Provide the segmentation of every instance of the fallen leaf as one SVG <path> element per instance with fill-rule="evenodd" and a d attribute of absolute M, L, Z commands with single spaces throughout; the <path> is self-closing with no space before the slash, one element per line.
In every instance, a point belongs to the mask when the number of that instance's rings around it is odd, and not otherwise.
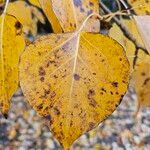
<path fill-rule="evenodd" d="M 1 69 L 0 78 L 0 111 L 5 115 L 7 114 L 10 106 L 10 100 L 12 96 L 18 87 L 18 69 L 19 57 L 25 47 L 25 43 L 24 38 L 22 34 L 22 26 L 14 17 L 7 15 L 4 18 L 4 24 L 2 24 L 3 22 L 3 15 L 1 15 L 0 18 L 0 31 L 1 35 L 0 44 L 0 71 Z"/>
<path fill-rule="evenodd" d="M 124 51 L 123 47 L 114 40 L 113 39 L 103 35 L 92 33 L 80 32 L 82 33 L 73 32 L 75 33 L 53 34 L 43 36 L 27 47 L 21 58 L 20 67 L 20 77 L 21 87 L 25 96 L 34 109 L 49 122 L 49 126 L 56 137 L 62 145 L 65 150 L 68 150 L 71 144 L 81 135 L 94 128 L 111 114 L 112 114 L 121 101 L 128 87 L 129 73 L 129 64 Z"/>
<path fill-rule="evenodd" d="M 20 21 L 23 26 L 23 31 L 27 34 L 33 34 L 31 35 L 36 36 L 37 32 L 37 22 L 40 21 L 42 22 L 40 23 L 45 23 L 44 18 L 40 11 L 37 8 L 33 8 L 35 7 L 29 5 L 24 1 L 19 0 L 14 2 L 9 3 L 7 11 L 7 13 L 14 16 Z"/>
<path fill-rule="evenodd" d="M 147 48 L 147 50 L 150 54 L 150 16 L 134 16 L 134 18 L 136 22 L 137 27 L 139 30 L 139 32 L 142 38 L 146 48 Z"/>

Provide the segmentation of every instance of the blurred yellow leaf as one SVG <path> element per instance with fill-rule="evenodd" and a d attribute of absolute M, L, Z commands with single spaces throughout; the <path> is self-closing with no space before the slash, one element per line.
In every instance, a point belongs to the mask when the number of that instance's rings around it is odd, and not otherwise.
<path fill-rule="evenodd" d="M 150 55 L 150 16 L 135 16 L 134 18 L 136 22 L 137 27 L 142 38 L 146 48 L 147 48 L 147 50 L 149 53 Z"/>
<path fill-rule="evenodd" d="M 64 148 L 66 150 L 68 150 L 71 144 L 81 135 L 94 128 L 114 111 L 121 101 L 128 87 L 129 73 L 129 64 L 124 51 L 123 47 L 114 40 L 113 39 L 103 35 L 92 33 L 80 32 L 82 33 L 73 32 L 75 33 L 55 34 L 47 35 L 40 38 L 30 45 L 28 47 L 21 57 L 20 67 L 20 79 L 23 92 L 29 102 L 40 115 L 46 118 L 52 131 Z"/>
<path fill-rule="evenodd" d="M 0 44 L 0 71 L 1 69 L 0 78 L 0 111 L 5 115 L 7 114 L 10 106 L 10 100 L 12 96 L 16 90 L 18 86 L 18 69 L 19 57 L 21 53 L 24 49 L 25 45 L 24 38 L 22 34 L 22 26 L 14 17 L 10 16 L 9 15 L 4 17 L 1 15 L 0 18 L 0 31 L 1 35 Z M 3 22 L 3 18 L 4 18 L 4 24 L 2 24 Z"/>
<path fill-rule="evenodd" d="M 44 12 L 47 17 L 47 18 L 51 24 L 53 29 L 55 33 L 61 33 L 62 32 L 62 28 L 58 20 L 58 19 L 55 14 L 52 7 L 52 3 L 51 0 L 39 0 L 39 2 L 41 6 L 41 8 L 42 8 Z"/>
<path fill-rule="evenodd" d="M 21 1 L 20 0 L 13 2 L 9 3 L 7 11 L 7 13 L 14 16 L 20 21 L 23 26 L 23 31 L 27 34 L 31 33 L 34 37 L 37 33 L 37 24 L 38 20 L 42 22 L 42 23 L 46 22 L 44 20 L 44 18 L 40 11 L 36 8 L 27 4 L 25 1 Z"/>
<path fill-rule="evenodd" d="M 127 55 L 131 66 L 131 69 L 133 69 L 133 60 L 135 57 L 135 52 L 136 48 L 134 44 L 129 40 L 124 35 L 120 28 L 115 24 L 112 25 L 114 26 L 110 29 L 109 33 L 109 37 L 110 36 L 118 41 L 126 50 Z M 129 30 L 130 32 L 143 47 L 144 45 L 140 35 L 139 34 L 135 23 L 134 20 L 122 20 L 122 24 L 123 22 Z M 138 64 L 142 62 L 147 62 L 147 60 L 149 56 L 145 54 L 142 50 L 139 50 L 137 61 L 136 65 L 137 64 Z"/>
<path fill-rule="evenodd" d="M 149 15 L 150 13 L 150 0 L 128 0 L 129 3 L 138 15 L 145 15 L 145 14 Z"/>
<path fill-rule="evenodd" d="M 67 0 L 69 1 L 64 0 L 60 1 L 61 0 L 51 0 L 52 2 L 52 7 L 59 21 L 61 26 L 65 33 L 66 32 L 74 31 L 78 28 L 79 28 L 87 16 L 88 16 L 93 13 L 95 13 L 99 14 L 99 1 L 97 0 Z M 99 32 L 100 30 L 100 23 L 98 19 L 95 18 L 97 17 L 90 18 L 84 29 L 84 31 L 93 32 Z"/>
<path fill-rule="evenodd" d="M 149 58 L 149 62 L 145 63 L 138 64 L 135 69 L 135 72 L 133 73 L 133 77 L 135 84 L 135 88 L 137 93 L 140 106 L 141 107 L 145 107 L 150 106 L 150 62 L 149 64 L 150 60 L 150 55 Z"/>
<path fill-rule="evenodd" d="M 40 0 L 29 0 L 29 1 L 31 4 L 36 6 L 40 8 L 41 7 L 39 1 Z"/>
<path fill-rule="evenodd" d="M 67 32 L 74 31 L 81 26 L 81 25 L 86 17 L 95 12 L 95 13 L 99 13 L 99 4 L 98 0 L 86 0 L 82 1 L 78 0 L 67 0 L 69 1 L 63 0 L 62 1 L 56 0 L 39 0 L 41 6 L 48 19 L 50 22 L 55 33 L 61 33 L 62 31 Z M 99 20 L 94 17 L 93 16 L 88 22 L 84 30 L 90 32 L 99 32 L 100 30 L 100 24 Z"/>

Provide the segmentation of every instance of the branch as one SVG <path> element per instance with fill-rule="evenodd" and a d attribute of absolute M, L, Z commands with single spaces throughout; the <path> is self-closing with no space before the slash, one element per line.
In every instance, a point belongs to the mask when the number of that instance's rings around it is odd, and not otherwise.
<path fill-rule="evenodd" d="M 128 29 L 117 17 L 113 16 L 112 18 L 115 22 L 120 28 L 125 36 L 132 42 L 133 42 L 134 46 L 135 44 L 136 49 L 138 49 L 139 51 L 139 49 L 143 51 L 147 54 L 148 54 L 147 50 L 139 43 L 137 41 L 135 37 L 130 33 Z M 103 10 L 105 13 L 112 13 L 110 9 L 109 11 L 109 8 L 102 2 L 100 2 L 100 6 Z"/>

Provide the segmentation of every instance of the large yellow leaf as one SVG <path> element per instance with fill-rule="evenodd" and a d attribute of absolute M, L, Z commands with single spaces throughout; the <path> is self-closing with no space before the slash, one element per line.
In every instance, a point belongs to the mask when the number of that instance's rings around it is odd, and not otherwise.
<path fill-rule="evenodd" d="M 23 26 L 23 31 L 28 34 L 31 33 L 35 36 L 37 33 L 37 24 L 38 20 L 43 23 L 45 22 L 44 19 L 44 18 L 40 11 L 36 8 L 27 4 L 25 1 L 18 0 L 18 1 L 13 2 L 9 3 L 7 11 L 7 13 L 14 16 L 20 21 Z"/>
<path fill-rule="evenodd" d="M 145 15 L 145 14 L 149 15 L 150 13 L 150 0 L 128 0 L 129 3 L 138 15 Z"/>
<path fill-rule="evenodd" d="M 148 62 L 146 63 L 142 63 L 136 66 L 135 71 L 133 74 L 133 78 L 135 83 L 135 88 L 137 93 L 140 106 L 141 107 L 143 107 L 150 106 L 150 65 L 149 63 L 150 61 Z M 150 59 L 150 58 L 149 56 L 149 61 Z"/>
<path fill-rule="evenodd" d="M 28 47 L 21 57 L 20 70 L 20 79 L 23 92 L 29 102 L 37 112 L 48 120 L 52 131 L 56 137 L 66 150 L 69 149 L 70 146 L 79 136 L 95 127 L 114 111 L 121 101 L 128 87 L 129 73 L 129 64 L 124 51 L 123 47 L 114 40 L 104 35 L 82 32 L 78 34 L 74 33 L 58 34 L 53 34 L 41 37 Z"/>
<path fill-rule="evenodd" d="M 148 16 L 135 16 L 134 18 L 136 22 L 137 27 L 142 38 L 146 48 L 147 48 L 147 50 L 149 53 L 150 55 L 150 16 L 146 15 Z"/>
<path fill-rule="evenodd" d="M 18 86 L 18 69 L 19 57 L 21 53 L 24 49 L 25 45 L 24 38 L 22 34 L 22 27 L 21 25 L 14 17 L 10 16 L 5 16 L 4 19 L 4 23 L 2 28 L 2 20 L 3 16 L 0 16 L 0 33 L 2 33 L 2 37 L 0 40 L 0 110 L 4 115 L 7 114 L 8 111 L 10 106 L 10 100 L 12 96 L 16 90 Z"/>
<path fill-rule="evenodd" d="M 62 30 L 65 32 L 75 31 L 76 29 L 80 27 L 86 17 L 90 15 L 92 13 L 99 13 L 99 1 L 97 0 L 60 0 L 39 0 L 40 3 L 44 11 L 48 18 L 51 23 L 55 33 L 62 32 Z M 92 18 L 91 18 L 85 27 L 85 29 L 83 30 L 90 32 L 99 32 L 100 30 L 100 24 L 99 20 L 94 17 Z"/>

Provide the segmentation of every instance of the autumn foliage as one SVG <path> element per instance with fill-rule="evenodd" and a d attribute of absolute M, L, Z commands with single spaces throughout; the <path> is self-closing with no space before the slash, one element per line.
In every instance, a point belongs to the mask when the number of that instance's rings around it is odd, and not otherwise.
<path fill-rule="evenodd" d="M 0 1 L 0 6 L 4 8 L 0 17 L 0 106 L 0 110 L 6 117 L 10 107 L 11 98 L 20 84 L 22 90 L 24 95 L 31 105 L 46 121 L 52 132 L 61 144 L 64 149 L 70 149 L 71 144 L 80 136 L 96 127 L 101 122 L 111 115 L 121 102 L 130 84 L 135 87 L 138 97 L 139 107 L 145 107 L 150 105 L 150 57 L 148 53 L 150 52 L 150 42 L 148 37 L 150 34 L 150 27 L 146 24 L 150 24 L 150 17 L 146 14 L 150 14 L 150 3 L 143 0 L 135 1 L 129 0 L 128 3 L 133 7 L 128 11 L 119 10 L 118 12 L 106 14 L 100 8 L 99 0 L 29 0 L 27 1 L 19 0 L 13 2 L 5 1 Z M 43 25 L 48 21 L 51 26 L 53 33 L 41 35 L 38 32 L 39 23 Z M 107 35 L 101 34 L 101 27 L 105 23 L 108 28 L 110 22 L 112 27 L 107 29 Z M 122 29 L 116 23 L 111 21 L 114 17 L 120 20 Z M 127 17 L 131 15 L 133 10 L 136 15 L 131 18 Z M 126 33 L 128 28 L 132 33 Z M 123 3 L 124 9 L 128 6 Z M 137 15 L 147 15 L 142 17 Z M 122 26 L 126 26 L 125 30 Z"/>

